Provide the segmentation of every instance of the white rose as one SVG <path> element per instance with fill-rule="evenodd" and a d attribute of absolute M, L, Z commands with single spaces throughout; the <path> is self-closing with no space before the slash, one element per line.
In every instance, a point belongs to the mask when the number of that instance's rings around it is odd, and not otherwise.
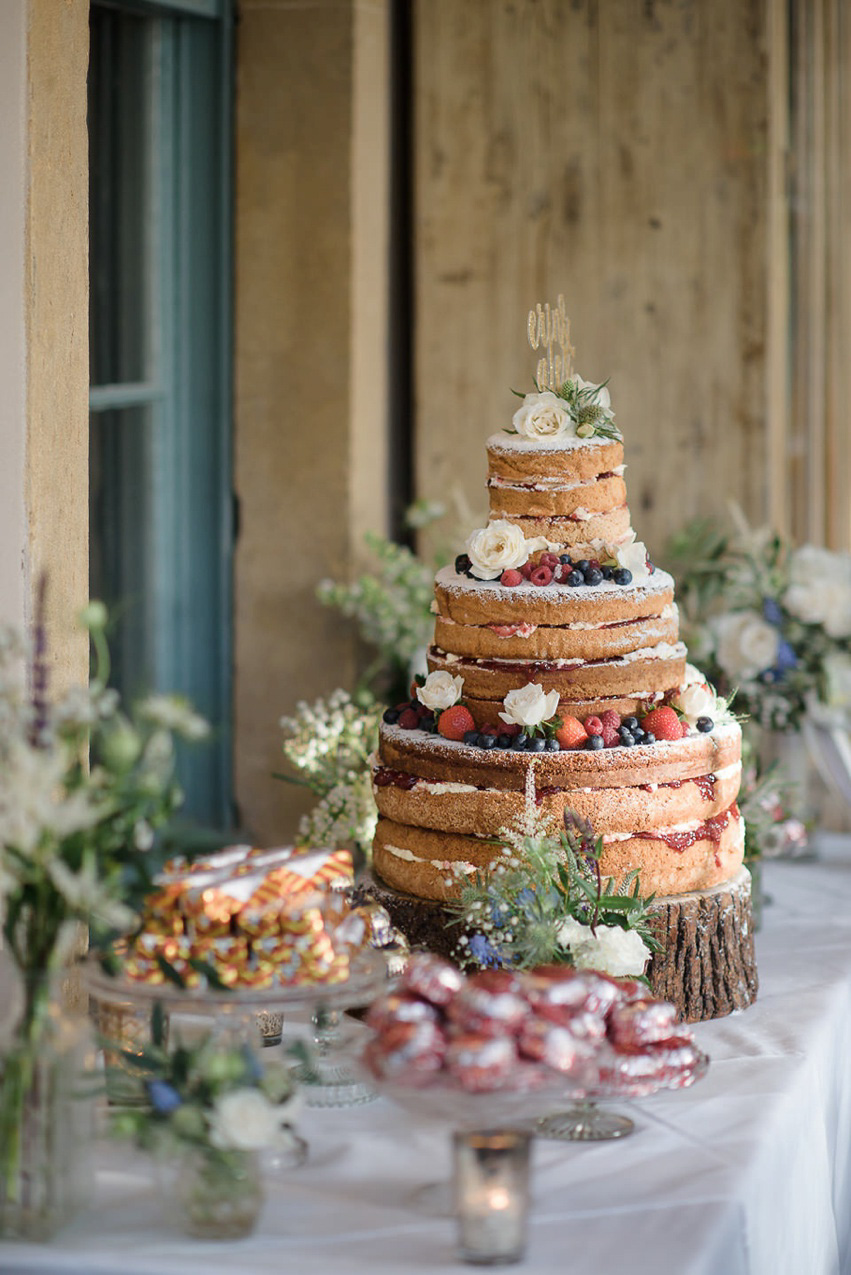
<path fill-rule="evenodd" d="M 839 638 L 851 635 L 851 556 L 837 553 L 811 545 L 805 545 L 793 553 L 790 563 L 790 583 L 783 601 L 788 611 L 804 622 L 822 625 L 829 636 Z"/>
<path fill-rule="evenodd" d="M 210 1117 L 210 1142 L 219 1149 L 257 1150 L 271 1145 L 277 1137 L 279 1126 L 278 1116 L 274 1107 L 259 1090 L 243 1088 L 226 1094 L 217 1099 Z"/>
<path fill-rule="evenodd" d="M 559 940 L 570 952 L 576 968 L 596 970 L 617 977 L 634 977 L 642 975 L 650 954 L 650 950 L 635 930 L 622 930 L 619 926 L 596 926 L 596 934 L 573 918 L 569 918 L 560 927 Z"/>
<path fill-rule="evenodd" d="M 505 712 L 500 712 L 499 717 L 508 724 L 516 724 L 525 727 L 533 727 L 551 719 L 557 714 L 559 703 L 559 693 L 557 689 L 545 694 L 540 684 L 531 683 L 520 689 L 511 690 L 505 695 L 504 704 Z"/>
<path fill-rule="evenodd" d="M 711 625 L 715 641 L 717 661 L 731 680 L 754 678 L 763 671 L 773 667 L 777 658 L 779 643 L 779 632 L 766 622 L 756 611 L 731 612 L 714 619 Z"/>
<path fill-rule="evenodd" d="M 716 714 L 717 698 L 714 690 L 706 681 L 702 673 L 694 665 L 686 664 L 686 682 L 673 699 L 672 705 L 682 713 L 690 725 L 694 726 L 700 717 L 712 717 Z"/>
<path fill-rule="evenodd" d="M 429 674 L 424 684 L 417 688 L 416 694 L 421 703 L 433 713 L 438 713 L 453 706 L 461 697 L 463 686 L 463 679 L 460 675 L 453 677 L 448 671 L 437 671 Z"/>
<path fill-rule="evenodd" d="M 617 546 L 615 550 L 615 556 L 620 567 L 630 570 L 634 581 L 639 581 L 649 578 L 650 574 L 647 565 L 647 549 L 643 542 L 635 540 L 630 543 Z"/>
<path fill-rule="evenodd" d="M 483 580 L 497 579 L 505 570 L 522 566 L 528 559 L 528 551 L 524 534 L 521 528 L 507 520 L 496 520 L 489 523 L 487 527 L 474 531 L 467 541 L 466 550 L 471 562 L 471 568 L 474 575 Z"/>
<path fill-rule="evenodd" d="M 514 414 L 512 423 L 518 434 L 532 440 L 553 440 L 574 435 L 574 425 L 565 403 L 550 390 L 539 393 L 526 394 L 522 405 Z"/>

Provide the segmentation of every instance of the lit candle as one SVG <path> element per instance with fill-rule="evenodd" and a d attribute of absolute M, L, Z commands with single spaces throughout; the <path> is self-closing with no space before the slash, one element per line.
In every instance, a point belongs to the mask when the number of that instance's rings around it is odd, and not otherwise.
<path fill-rule="evenodd" d="M 530 1135 L 519 1131 L 494 1131 L 471 1133 L 456 1133 L 454 1137 L 455 1184 L 460 1254 L 465 1261 L 477 1264 L 505 1264 L 520 1261 L 524 1251 L 527 1226 Z"/>

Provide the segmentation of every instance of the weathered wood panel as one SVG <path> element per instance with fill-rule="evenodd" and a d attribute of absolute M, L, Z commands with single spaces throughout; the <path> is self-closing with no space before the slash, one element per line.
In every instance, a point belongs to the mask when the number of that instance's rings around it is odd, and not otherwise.
<path fill-rule="evenodd" d="M 537 300 L 566 294 L 580 373 L 589 378 L 610 377 L 614 408 L 625 435 L 633 524 L 653 549 L 691 514 L 718 511 L 732 495 L 756 522 L 767 515 L 768 477 L 765 445 L 767 128 L 765 0 L 633 3 L 629 0 L 464 0 L 419 0 L 415 7 L 415 362 L 416 479 L 418 494 L 437 498 L 459 485 L 477 511 L 483 513 L 484 436 L 508 423 L 514 406 L 508 387 L 529 388 L 535 364 L 525 338 L 526 309 Z"/>

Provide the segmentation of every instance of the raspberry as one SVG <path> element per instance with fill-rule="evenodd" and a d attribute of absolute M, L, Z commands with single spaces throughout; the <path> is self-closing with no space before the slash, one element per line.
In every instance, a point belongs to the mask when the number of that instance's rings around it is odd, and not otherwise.
<path fill-rule="evenodd" d="M 562 725 L 556 733 L 555 737 L 559 744 L 561 749 L 565 750 L 583 747 L 588 735 L 582 723 L 572 716 L 568 716 L 563 719 Z"/>
<path fill-rule="evenodd" d="M 412 702 L 411 706 L 420 718 L 426 717 L 434 711 L 429 708 L 423 703 L 418 700 L 416 702 Z"/>
<path fill-rule="evenodd" d="M 475 722 L 469 710 L 462 705 L 455 705 L 443 711 L 438 719 L 438 731 L 446 739 L 462 742 L 465 734 L 475 728 Z"/>
<path fill-rule="evenodd" d="M 501 732 L 501 728 L 491 723 L 489 723 L 481 728 L 481 733 L 484 734 L 496 736 Z"/>
<path fill-rule="evenodd" d="M 400 714 L 397 725 L 403 729 L 415 729 L 419 727 L 420 722 L 420 718 L 417 712 L 413 709 L 409 707 Z"/>
<path fill-rule="evenodd" d="M 538 566 L 546 566 L 553 569 L 561 563 L 558 556 L 550 552 L 545 552 L 541 554 Z"/>
<path fill-rule="evenodd" d="M 603 729 L 603 724 L 599 717 L 593 715 L 586 718 L 584 722 L 584 727 L 588 735 L 602 735 Z"/>
<path fill-rule="evenodd" d="M 545 586 L 550 584 L 553 578 L 553 570 L 548 566 L 544 565 L 540 565 L 532 571 L 530 578 L 531 583 L 540 586 Z"/>
<path fill-rule="evenodd" d="M 526 561 L 519 569 L 521 576 L 527 580 L 530 578 L 533 568 L 532 563 Z"/>
<path fill-rule="evenodd" d="M 508 569 L 501 574 L 500 581 L 501 584 L 508 587 L 514 587 L 522 583 L 523 577 L 520 571 L 513 569 Z"/>
<path fill-rule="evenodd" d="M 668 706 L 663 706 L 652 710 L 641 719 L 641 728 L 645 731 L 653 734 L 656 740 L 664 740 L 671 741 L 681 739 L 685 732 L 684 726 L 674 709 Z"/>
<path fill-rule="evenodd" d="M 621 724 L 621 719 L 619 714 L 613 710 L 606 710 L 601 716 L 602 730 L 601 732 L 606 748 L 616 746 L 619 742 L 619 732 Z"/>

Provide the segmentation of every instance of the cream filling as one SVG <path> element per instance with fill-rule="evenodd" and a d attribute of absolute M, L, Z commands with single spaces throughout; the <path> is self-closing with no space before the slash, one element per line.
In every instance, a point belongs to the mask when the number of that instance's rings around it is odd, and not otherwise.
<path fill-rule="evenodd" d="M 384 849 L 396 857 L 404 861 L 414 863 L 423 863 L 439 871 L 448 871 L 458 875 L 476 872 L 476 865 L 463 861 L 444 861 L 425 858 L 416 855 L 406 848 L 395 846 L 389 843 L 384 843 Z"/>
<path fill-rule="evenodd" d="M 534 481 L 527 483 L 506 479 L 498 475 L 493 475 L 488 478 L 488 486 L 497 489 L 516 491 L 522 493 L 531 491 L 540 492 L 565 492 L 593 486 L 600 481 L 605 481 L 601 475 L 585 480 L 566 482 L 558 476 L 549 477 L 545 476 L 538 476 Z M 625 463 L 614 467 L 607 473 L 618 477 L 622 476 L 626 468 Z"/>
<path fill-rule="evenodd" d="M 639 649 L 611 659 L 595 662 L 597 667 L 610 666 L 624 666 L 640 660 L 674 660 L 686 657 L 686 649 L 684 644 L 680 643 L 673 644 L 662 642 L 652 647 Z M 491 663 L 510 666 L 529 663 L 529 657 L 501 657 L 493 656 L 479 658 L 465 657 L 443 652 L 440 657 L 448 663 L 454 663 L 462 659 L 476 664 Z M 571 668 L 589 664 L 591 661 L 580 659 L 541 659 L 536 662 L 557 668 Z"/>
<path fill-rule="evenodd" d="M 696 818 L 679 824 L 645 830 L 652 837 L 664 838 L 665 836 L 693 832 L 702 826 L 707 820 Z M 639 834 L 632 832 L 602 834 L 603 843 L 610 843 L 619 842 L 631 839 Z"/>

